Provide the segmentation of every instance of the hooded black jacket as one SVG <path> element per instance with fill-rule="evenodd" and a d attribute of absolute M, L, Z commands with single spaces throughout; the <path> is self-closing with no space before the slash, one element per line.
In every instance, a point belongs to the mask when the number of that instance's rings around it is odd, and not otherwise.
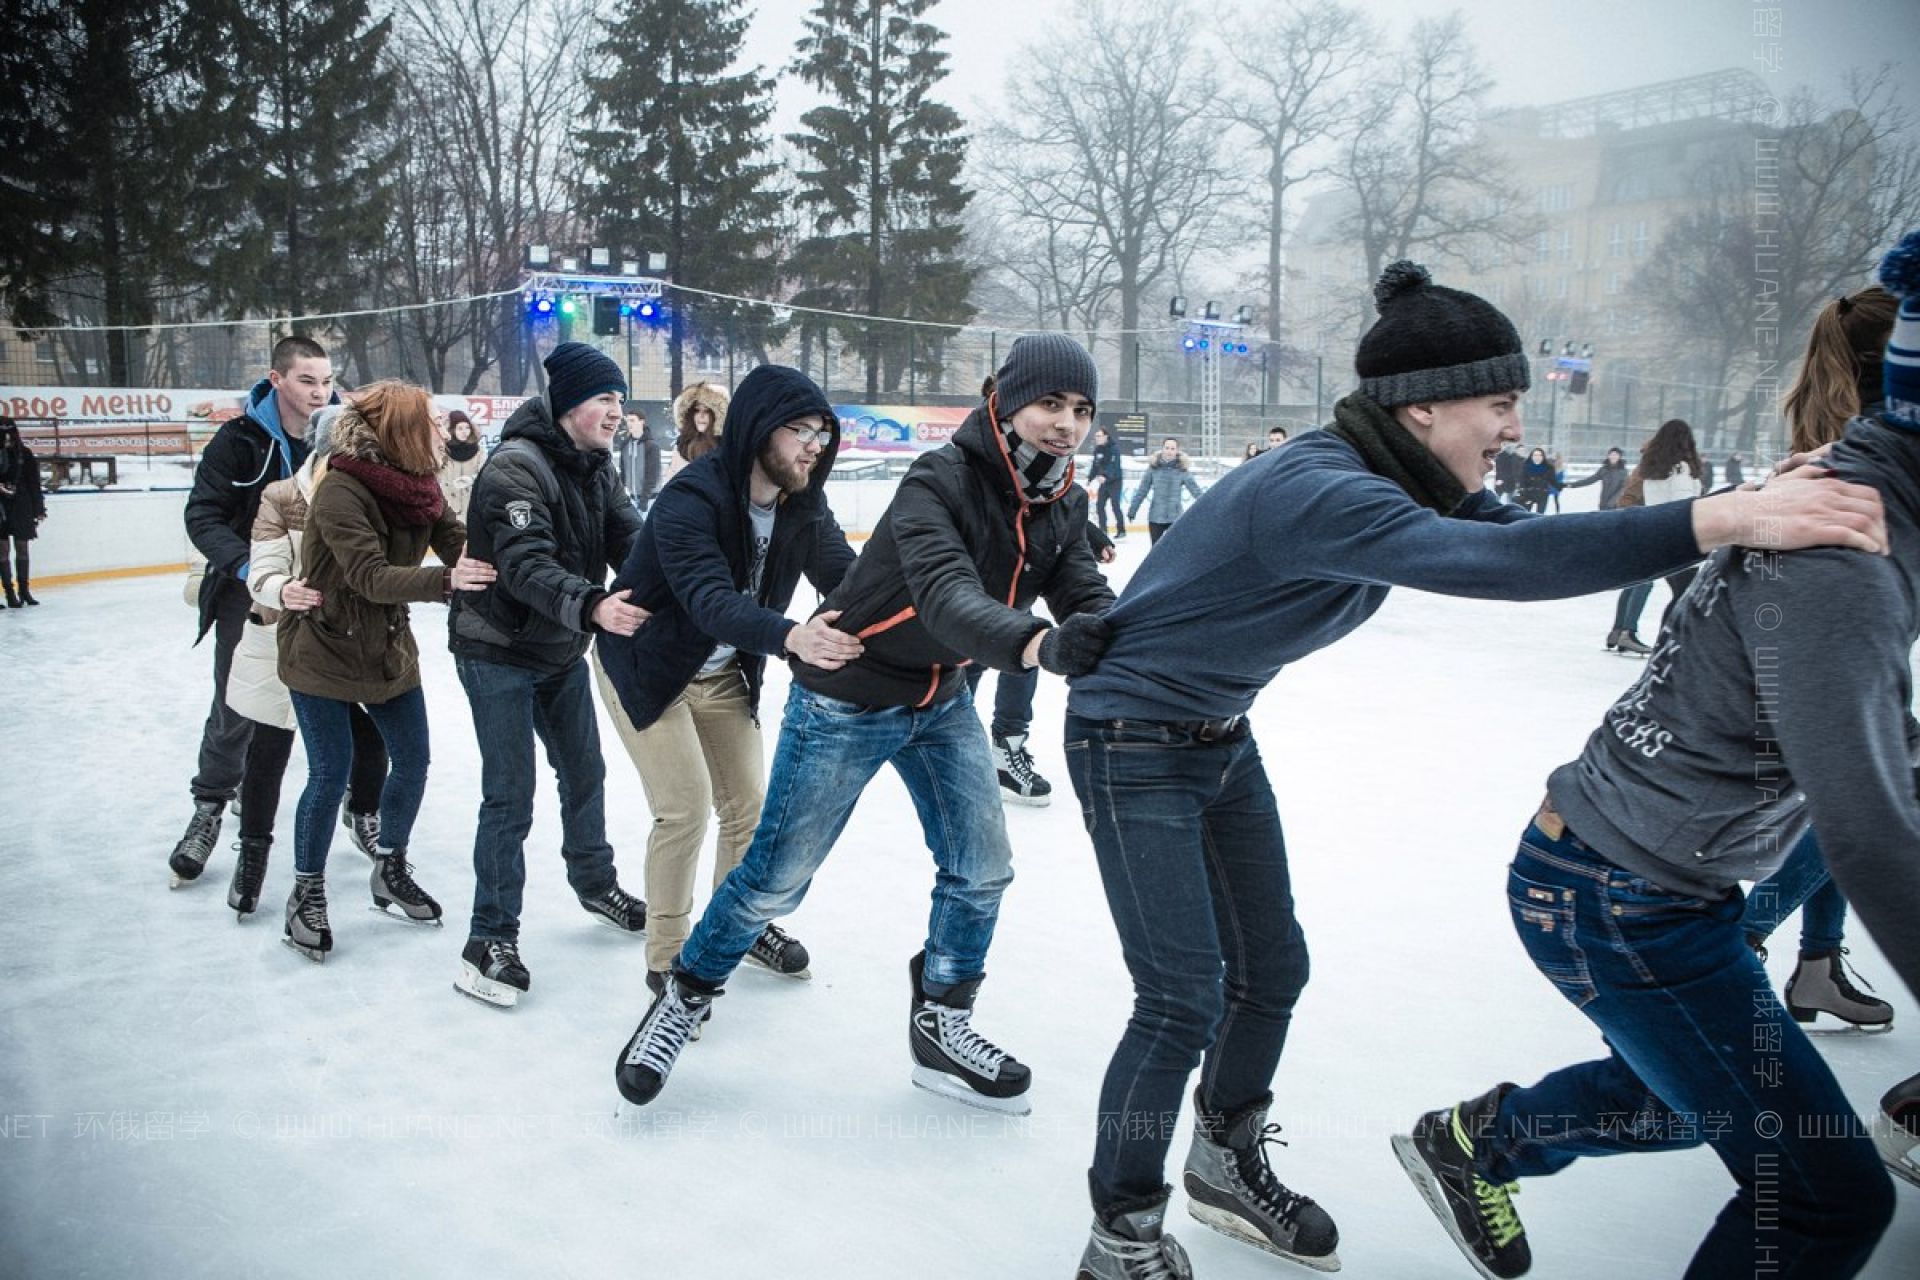
<path fill-rule="evenodd" d="M 502 442 L 476 476 L 468 516 L 468 556 L 494 564 L 498 579 L 482 592 L 456 592 L 450 617 L 450 648 L 457 655 L 551 673 L 561 671 L 585 654 L 592 633 L 591 612 L 609 592 L 603 585 L 608 569 L 624 562 L 642 523 L 605 450 L 581 451 L 553 419 L 545 399 L 537 396 L 520 405 L 502 429 Z"/>
<path fill-rule="evenodd" d="M 721 643 L 734 645 L 756 718 L 766 655 L 781 653 L 793 622 L 784 616 L 802 573 L 823 594 L 838 586 L 855 558 L 823 495 L 837 450 L 837 441 L 819 456 L 806 489 L 780 500 L 757 598 L 745 594 L 751 567 L 750 484 L 754 461 L 767 438 L 784 424 L 811 413 L 835 423 L 836 416 L 821 390 L 802 373 L 782 366 L 762 366 L 743 379 L 727 409 L 719 448 L 690 464 L 661 491 L 612 589 L 632 589 L 631 602 L 652 612 L 635 636 L 600 635 L 600 660 L 634 726 L 645 730 L 669 707 Z"/>
<path fill-rule="evenodd" d="M 1111 607 L 1115 597 L 1098 569 L 1087 539 L 1087 493 L 1069 477 L 1057 499 L 1031 504 L 1020 493 L 1000 430 L 982 406 L 972 413 L 948 445 L 916 458 L 854 567 L 821 607 L 843 611 L 835 626 L 864 638 L 863 657 L 831 673 L 791 659 L 795 681 L 822 695 L 866 706 L 925 706 L 955 695 L 965 683 L 959 667 L 970 660 L 1017 673 L 1027 640 L 1047 625 L 1028 612 L 1035 600 L 1044 596 L 1055 619 Z"/>
<path fill-rule="evenodd" d="M 251 603 L 245 584 L 236 574 L 250 560 L 252 529 L 266 485 L 291 476 L 306 459 L 309 449 L 305 439 L 288 437 L 280 425 L 271 382 L 262 378 L 250 392 L 244 413 L 222 423 L 201 454 L 184 512 L 185 532 L 208 563 L 198 596 L 199 622 L 196 644 L 211 629 L 224 602 L 242 611 Z"/>

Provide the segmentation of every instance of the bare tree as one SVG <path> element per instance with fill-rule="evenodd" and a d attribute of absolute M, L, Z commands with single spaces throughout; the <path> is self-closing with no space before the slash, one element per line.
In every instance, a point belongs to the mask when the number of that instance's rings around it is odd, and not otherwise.
<path fill-rule="evenodd" d="M 1230 188 L 1216 153 L 1210 67 L 1196 46 L 1199 24 L 1186 0 L 1126 10 L 1105 0 L 1077 0 L 1069 26 L 1024 51 L 1009 99 L 1019 104 L 1018 113 L 998 123 L 990 148 L 1005 171 L 1000 182 L 1020 188 L 1028 225 L 1050 229 L 1064 254 L 1090 248 L 1109 262 L 1121 331 L 1138 330 L 1144 297 L 1168 280 L 1184 248 L 1207 231 Z M 1132 344 L 1122 338 L 1122 395 L 1136 387 L 1139 372 Z"/>
<path fill-rule="evenodd" d="M 1262 170 L 1258 192 L 1268 234 L 1265 272 L 1266 322 L 1271 340 L 1280 342 L 1286 201 L 1293 188 L 1324 173 L 1324 166 L 1309 163 L 1308 157 L 1354 123 L 1353 101 L 1346 91 L 1348 80 L 1377 39 L 1373 26 L 1359 10 L 1336 3 L 1286 0 L 1273 15 L 1236 33 L 1226 46 L 1241 75 L 1244 91 L 1230 95 L 1223 104 L 1228 116 L 1253 133 Z M 1266 395 L 1273 399 L 1281 371 L 1277 358 L 1268 366 Z"/>
<path fill-rule="evenodd" d="M 1444 18 L 1416 23 L 1398 62 L 1364 95 L 1336 175 L 1353 202 L 1341 228 L 1364 250 L 1369 285 L 1388 261 L 1414 256 L 1466 260 L 1472 245 L 1482 237 L 1516 245 L 1532 232 L 1504 160 L 1480 135 L 1481 104 L 1492 82 L 1473 47 L 1458 11 Z"/>
<path fill-rule="evenodd" d="M 419 90 L 447 111 L 442 173 L 456 204 L 466 271 L 476 293 L 511 289 L 519 278 L 523 244 L 546 241 L 565 226 L 561 214 L 574 177 L 567 132 L 583 107 L 585 84 L 579 62 L 593 44 L 590 28 L 596 17 L 590 0 L 404 0 L 399 12 L 402 47 Z M 525 385 L 522 307 L 509 297 L 475 315 L 468 337 L 471 362 L 462 390 L 475 391 L 489 369 L 500 364 L 502 390 L 517 391 Z"/>

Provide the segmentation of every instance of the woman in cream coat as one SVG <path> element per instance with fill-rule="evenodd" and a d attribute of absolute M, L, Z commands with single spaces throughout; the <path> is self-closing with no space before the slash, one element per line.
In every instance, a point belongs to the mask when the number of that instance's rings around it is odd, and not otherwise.
<path fill-rule="evenodd" d="M 234 657 L 227 690 L 227 705 L 256 724 L 241 788 L 240 852 L 227 900 L 242 919 L 257 908 L 268 860 L 281 789 L 297 726 L 289 694 L 278 673 L 277 623 L 285 611 L 311 608 L 320 601 L 300 576 L 300 547 L 310 497 L 325 473 L 332 424 L 341 407 L 329 406 L 316 413 L 309 428 L 311 454 L 296 474 L 265 489 L 252 533 L 251 564 L 246 582 L 254 606 Z M 355 761 L 342 820 L 355 846 L 372 858 L 379 832 L 379 805 L 388 763 L 384 744 L 370 717 L 357 708 L 352 716 Z"/>

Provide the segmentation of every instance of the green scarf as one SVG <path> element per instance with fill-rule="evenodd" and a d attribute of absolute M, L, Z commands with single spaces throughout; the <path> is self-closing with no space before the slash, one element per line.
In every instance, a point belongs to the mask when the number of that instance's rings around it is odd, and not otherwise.
<path fill-rule="evenodd" d="M 1419 504 L 1447 516 L 1466 500 L 1468 492 L 1425 446 L 1383 408 L 1361 392 L 1355 392 L 1335 403 L 1335 422 L 1324 429 L 1355 447 L 1369 470 L 1397 485 Z"/>

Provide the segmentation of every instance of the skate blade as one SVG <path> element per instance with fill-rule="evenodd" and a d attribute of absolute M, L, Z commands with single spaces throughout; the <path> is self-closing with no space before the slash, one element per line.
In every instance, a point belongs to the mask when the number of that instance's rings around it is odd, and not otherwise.
<path fill-rule="evenodd" d="M 1050 806 L 1051 800 L 1050 796 L 1025 796 L 1002 790 L 1001 799 L 1006 804 L 1027 807 L 1042 808 Z"/>
<path fill-rule="evenodd" d="M 1428 1207 L 1462 1255 L 1484 1280 L 1500 1280 L 1484 1262 L 1476 1256 L 1459 1231 L 1444 1191 L 1419 1153 L 1414 1139 L 1409 1135 L 1394 1135 L 1391 1140 L 1396 1156 Z"/>
<path fill-rule="evenodd" d="M 1260 1249 L 1282 1259 L 1325 1273 L 1337 1272 L 1342 1268 L 1337 1252 L 1321 1256 L 1299 1255 L 1282 1249 L 1248 1223 L 1228 1211 L 1189 1199 L 1187 1206 L 1189 1215 L 1200 1223 L 1225 1236 Z"/>
<path fill-rule="evenodd" d="M 387 919 L 399 923 L 424 926 L 444 927 L 441 917 L 427 918 L 414 917 L 397 908 L 397 904 L 387 904 L 396 908 L 390 911 L 387 906 L 375 904 L 369 906 L 370 911 Z"/>
<path fill-rule="evenodd" d="M 799 981 L 811 981 L 810 967 L 793 972 L 786 972 L 776 969 L 757 958 L 750 955 L 745 958 L 747 964 L 753 968 L 776 977 Z"/>
<path fill-rule="evenodd" d="M 287 947 L 311 961 L 323 964 L 328 953 L 320 948 L 304 946 L 296 942 L 292 938 L 283 936 L 282 941 Z"/>
<path fill-rule="evenodd" d="M 513 986 L 491 980 L 463 962 L 463 973 L 453 981 L 454 990 L 490 1007 L 504 1009 L 514 1008 L 521 993 Z"/>
<path fill-rule="evenodd" d="M 1031 1102 L 1025 1093 L 1005 1098 L 996 1098 L 978 1092 L 943 1072 L 917 1065 L 913 1070 L 911 1081 L 915 1087 L 962 1104 L 998 1114 L 1018 1116 L 1031 1114 Z"/>
<path fill-rule="evenodd" d="M 1920 1188 L 1920 1141 L 1896 1127 L 1884 1113 L 1875 1118 L 1872 1137 L 1877 1150 L 1890 1173 L 1912 1185 Z"/>
<path fill-rule="evenodd" d="M 647 929 L 643 926 L 637 930 L 628 930 L 613 920 L 597 912 L 588 912 L 592 919 L 601 925 L 625 937 L 629 937 L 642 942 L 647 939 Z"/>
<path fill-rule="evenodd" d="M 1806 1035 L 1818 1037 L 1857 1035 L 1874 1036 L 1890 1033 L 1894 1026 L 1892 1017 L 1880 1023 L 1856 1023 L 1824 1009 L 1814 1010 L 1815 1017 L 1806 1021 L 1794 1020 Z"/>
<path fill-rule="evenodd" d="M 185 877 L 176 872 L 169 871 L 169 890 L 176 890 L 198 882 L 199 876 Z"/>

